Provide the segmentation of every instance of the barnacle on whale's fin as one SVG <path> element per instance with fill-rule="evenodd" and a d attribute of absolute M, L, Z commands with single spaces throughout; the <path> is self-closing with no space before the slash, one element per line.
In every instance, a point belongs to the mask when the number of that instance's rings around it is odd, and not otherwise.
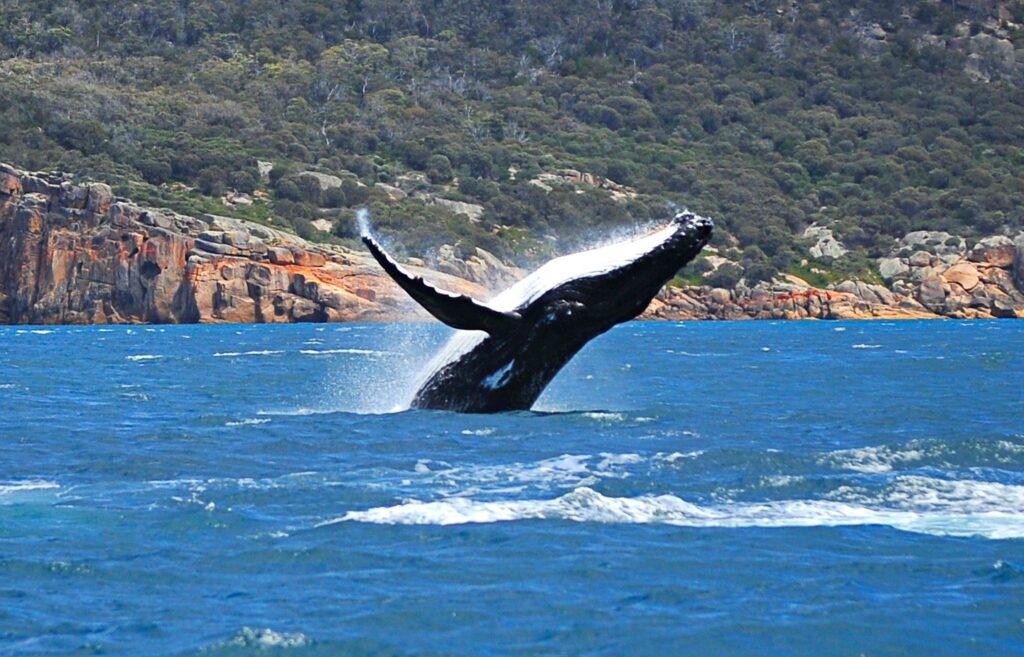
<path fill-rule="evenodd" d="M 376 260 L 395 282 L 426 310 L 440 321 L 454 328 L 462 330 L 480 330 L 492 334 L 507 332 L 514 329 L 521 319 L 519 313 L 496 310 L 465 295 L 457 294 L 438 289 L 425 282 L 422 277 L 414 277 L 402 269 L 381 247 L 371 236 L 365 234 L 362 239 Z"/>

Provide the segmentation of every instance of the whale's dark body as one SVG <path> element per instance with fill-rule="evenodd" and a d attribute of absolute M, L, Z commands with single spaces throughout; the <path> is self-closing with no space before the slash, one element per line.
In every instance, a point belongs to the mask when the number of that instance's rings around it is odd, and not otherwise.
<path fill-rule="evenodd" d="M 391 277 L 433 316 L 459 331 L 429 369 L 412 402 L 412 407 L 467 412 L 492 412 L 529 409 L 558 371 L 589 341 L 616 325 L 640 315 L 667 280 L 698 254 L 711 236 L 712 221 L 688 212 L 677 214 L 667 226 L 640 238 L 555 259 L 486 303 L 441 291 L 404 271 L 369 235 L 362 238 L 373 255 Z"/>

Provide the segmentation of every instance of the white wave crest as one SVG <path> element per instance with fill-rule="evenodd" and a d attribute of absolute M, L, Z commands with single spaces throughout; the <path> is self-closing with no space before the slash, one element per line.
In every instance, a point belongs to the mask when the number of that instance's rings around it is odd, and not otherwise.
<path fill-rule="evenodd" d="M 839 450 L 828 453 L 819 459 L 819 463 L 867 474 L 877 474 L 890 472 L 896 467 L 904 466 L 921 460 L 929 455 L 926 450 L 913 446 L 907 449 L 896 449 L 886 446 L 877 446 Z"/>
<path fill-rule="evenodd" d="M 602 422 L 606 422 L 610 423 L 615 422 L 621 422 L 625 420 L 624 414 L 617 412 L 611 412 L 595 411 L 593 412 L 585 412 L 581 414 L 584 417 Z"/>
<path fill-rule="evenodd" d="M 722 353 L 702 352 L 692 352 L 681 350 L 666 349 L 666 353 L 687 357 L 699 358 L 710 357 L 719 357 L 727 355 Z"/>
<path fill-rule="evenodd" d="M 212 355 L 215 357 L 230 357 L 253 356 L 264 356 L 275 355 L 285 353 L 281 350 L 251 350 L 253 351 L 235 352 L 219 352 Z"/>
<path fill-rule="evenodd" d="M 699 528 L 796 527 L 883 525 L 905 531 L 943 536 L 980 536 L 993 539 L 1024 538 L 1024 487 L 969 481 L 940 481 L 921 477 L 913 478 L 882 498 L 894 506 L 884 506 L 878 498 L 863 501 L 815 500 L 790 500 L 755 503 L 728 503 L 700 506 L 671 495 L 628 497 L 608 497 L 588 487 L 581 487 L 554 499 L 530 499 L 482 501 L 459 497 L 430 502 L 412 500 L 402 504 L 348 512 L 344 516 L 323 522 L 319 526 L 345 522 L 414 525 L 450 525 L 528 520 L 554 520 L 578 522 L 660 524 Z"/>
<path fill-rule="evenodd" d="M 868 344 L 860 343 L 852 345 L 852 349 L 877 349 L 883 346 L 879 344 Z"/>
<path fill-rule="evenodd" d="M 1000 460 L 1004 462 L 1011 462 L 1013 459 L 1006 457 L 1007 454 L 1016 456 L 1017 455 L 1024 454 L 1024 445 L 1005 440 L 1000 440 L 995 442 L 993 446 L 1000 452 Z"/>
<path fill-rule="evenodd" d="M 248 418 L 237 421 L 229 421 L 225 423 L 225 426 L 233 427 L 240 426 L 247 426 L 265 424 L 271 422 L 271 419 L 267 418 Z"/>
<path fill-rule="evenodd" d="M 332 414 L 338 412 L 336 409 L 317 409 L 305 407 L 301 407 L 296 409 L 270 410 L 257 410 L 257 416 L 304 416 L 326 414 Z"/>
<path fill-rule="evenodd" d="M 331 355 L 342 354 L 365 355 L 379 356 L 386 355 L 398 355 L 394 352 L 376 350 L 353 348 L 337 348 L 333 349 L 324 349 L 320 350 L 314 349 L 302 349 L 299 353 L 303 355 Z"/>
<path fill-rule="evenodd" d="M 606 453 L 601 453 L 602 460 L 597 464 L 597 472 L 606 472 L 612 470 L 618 466 L 643 463 L 646 459 L 639 454 L 631 453 L 620 454 Z"/>
<path fill-rule="evenodd" d="M 694 450 L 696 451 L 684 452 L 677 452 L 667 453 L 660 452 L 654 455 L 652 460 L 656 463 L 675 463 L 682 460 L 698 458 L 704 454 L 704 450 Z"/>
<path fill-rule="evenodd" d="M 126 360 L 137 362 L 141 362 L 157 360 L 164 358 L 166 356 L 154 354 L 140 354 L 138 355 L 134 355 L 126 356 Z"/>
<path fill-rule="evenodd" d="M 898 476 L 879 491 L 869 492 L 849 487 L 843 487 L 832 493 L 831 498 L 863 504 L 882 504 L 893 507 L 921 512 L 934 512 L 974 514 L 986 514 L 992 512 L 1008 512 L 1021 515 L 1024 523 L 1024 487 L 994 482 L 971 480 L 950 480 L 914 475 Z"/>
<path fill-rule="evenodd" d="M 34 480 L 10 481 L 0 482 L 0 495 L 4 495 L 31 491 L 57 489 L 61 487 L 56 483 L 51 481 L 39 479 L 32 479 Z"/>
<path fill-rule="evenodd" d="M 484 501 L 458 497 L 428 502 L 413 500 L 397 506 L 350 512 L 341 517 L 318 524 L 324 526 L 344 522 L 359 522 L 394 525 L 451 525 L 504 522 L 520 520 L 555 520 L 579 522 L 649 524 L 664 524 L 685 527 L 822 527 L 882 525 L 905 531 L 937 535 L 964 536 L 983 536 L 989 538 L 1024 538 L 1024 518 L 1019 507 L 1006 506 L 1006 498 L 983 513 L 970 513 L 960 509 L 921 511 L 873 507 L 835 500 L 789 500 L 754 503 L 733 502 L 703 508 L 673 495 L 655 495 L 635 497 L 609 497 L 583 486 L 553 499 L 523 499 Z"/>
<path fill-rule="evenodd" d="M 770 475 L 768 476 L 761 477 L 760 484 L 767 487 L 787 487 L 805 480 L 802 476 L 788 475 Z"/>

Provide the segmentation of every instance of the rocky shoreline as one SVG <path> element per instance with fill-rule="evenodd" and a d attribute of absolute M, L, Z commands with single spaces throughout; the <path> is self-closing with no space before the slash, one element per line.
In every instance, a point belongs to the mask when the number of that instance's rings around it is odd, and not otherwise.
<path fill-rule="evenodd" d="M 0 163 L 0 324 L 239 323 L 377 321 L 421 321 L 428 318 L 377 266 L 369 254 L 305 241 L 295 235 L 254 223 L 212 215 L 193 217 L 145 207 L 114 197 L 109 187 L 100 183 L 77 184 L 61 175 L 23 172 Z M 1024 238 L 990 237 L 968 250 L 963 240 L 939 233 L 903 244 L 879 264 L 889 286 L 847 280 L 828 289 L 815 288 L 792 276 L 755 286 L 665 288 L 642 316 L 648 319 L 879 319 L 1024 317 Z M 438 262 L 425 269 L 418 260 L 406 265 L 444 288 L 484 298 L 524 274 L 482 250 L 459 260 L 451 249 L 441 249 Z"/>
<path fill-rule="evenodd" d="M 666 288 L 647 311 L 648 315 L 672 319 L 913 319 L 940 318 L 981 319 L 1024 317 L 1024 233 L 1013 239 L 1006 236 L 993 236 L 982 239 L 969 249 L 964 239 L 943 232 L 917 231 L 907 235 L 894 246 L 892 252 L 878 261 L 879 270 L 887 285 L 847 280 L 824 289 L 815 287 L 794 276 L 784 275 L 771 283 L 761 283 L 753 287 L 740 284 L 731 289 L 702 287 Z"/>

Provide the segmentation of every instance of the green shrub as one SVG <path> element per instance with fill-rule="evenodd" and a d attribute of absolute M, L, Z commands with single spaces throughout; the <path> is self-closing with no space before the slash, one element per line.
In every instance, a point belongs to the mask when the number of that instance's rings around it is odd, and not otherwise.
<path fill-rule="evenodd" d="M 453 172 L 450 160 L 445 155 L 437 154 L 430 157 L 426 170 L 428 177 L 433 184 L 441 184 L 450 182 L 453 178 Z"/>

